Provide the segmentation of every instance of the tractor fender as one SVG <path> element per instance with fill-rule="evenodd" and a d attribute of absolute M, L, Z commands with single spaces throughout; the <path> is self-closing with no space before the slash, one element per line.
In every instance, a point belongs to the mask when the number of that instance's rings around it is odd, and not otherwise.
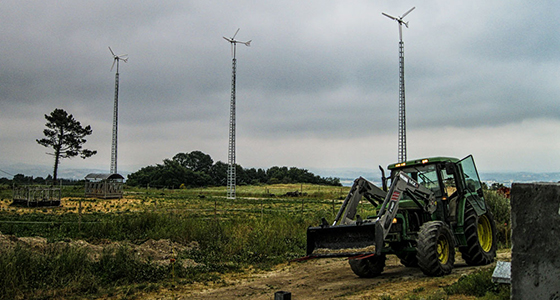
<path fill-rule="evenodd" d="M 473 193 L 467 193 L 461 198 L 457 208 L 457 217 L 458 225 L 462 227 L 464 225 L 464 221 L 465 209 L 467 201 L 471 204 L 474 209 L 477 216 L 481 216 L 487 212 L 487 208 L 483 198 L 479 198 L 477 194 Z"/>

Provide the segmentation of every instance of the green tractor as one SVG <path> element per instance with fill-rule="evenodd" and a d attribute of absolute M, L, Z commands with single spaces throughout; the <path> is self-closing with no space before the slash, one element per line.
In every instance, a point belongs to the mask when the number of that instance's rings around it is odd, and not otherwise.
<path fill-rule="evenodd" d="M 400 258 L 401 263 L 408 267 L 419 267 L 427 276 L 442 276 L 450 273 L 454 265 L 456 247 L 460 251 L 465 262 L 470 265 L 484 265 L 493 262 L 496 255 L 496 227 L 493 216 L 485 202 L 480 180 L 472 155 L 460 160 L 455 158 L 439 157 L 420 159 L 389 165 L 391 183 L 389 187 L 382 167 L 382 189 L 363 178 L 356 179 L 332 224 L 323 219 L 318 227 L 309 227 L 307 231 L 307 255 L 304 259 L 327 257 L 349 257 L 349 264 L 354 273 L 361 277 L 374 277 L 382 273 L 385 266 L 386 255 L 393 254 Z M 362 218 L 358 213 L 358 206 L 363 198 L 373 205 L 360 211 L 373 214 Z"/>

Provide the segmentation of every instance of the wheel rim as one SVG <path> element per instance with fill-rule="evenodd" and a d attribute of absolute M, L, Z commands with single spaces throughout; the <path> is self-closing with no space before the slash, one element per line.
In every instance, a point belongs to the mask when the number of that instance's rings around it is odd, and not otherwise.
<path fill-rule="evenodd" d="M 478 218 L 477 231 L 479 243 L 484 252 L 488 252 L 491 250 L 493 241 L 492 240 L 492 228 L 489 220 L 486 215 L 483 215 Z"/>
<path fill-rule="evenodd" d="M 439 260 L 441 264 L 446 264 L 449 258 L 449 241 L 443 236 L 442 236 L 438 239 L 437 248 L 438 260 Z"/>

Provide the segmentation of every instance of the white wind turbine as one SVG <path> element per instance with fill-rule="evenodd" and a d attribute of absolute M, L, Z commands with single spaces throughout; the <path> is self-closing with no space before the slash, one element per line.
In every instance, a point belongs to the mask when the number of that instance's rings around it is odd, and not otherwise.
<path fill-rule="evenodd" d="M 126 54 L 120 55 L 116 55 L 110 47 L 108 48 L 113 56 L 113 63 L 111 68 L 111 72 L 116 62 L 117 68 L 116 67 L 115 83 L 114 106 L 113 124 L 112 141 L 111 157 L 111 161 L 110 174 L 117 174 L 117 144 L 118 122 L 118 102 L 119 80 L 119 61 L 123 61 L 126 63 L 128 60 L 128 55 Z"/>
<path fill-rule="evenodd" d="M 232 49 L 232 78 L 231 89 L 230 112 L 229 140 L 228 157 L 227 193 L 227 199 L 236 199 L 236 156 L 235 151 L 236 119 L 236 107 L 235 109 L 236 101 L 236 45 L 239 43 L 250 47 L 251 40 L 244 42 L 236 40 L 234 39 L 239 31 L 239 27 L 232 38 L 223 37 L 226 41 L 230 42 Z"/>
<path fill-rule="evenodd" d="M 389 18 L 398 22 L 399 28 L 399 73 L 400 77 L 399 94 L 399 129 L 398 152 L 398 162 L 405 162 L 407 158 L 406 155 L 406 123 L 405 100 L 405 93 L 404 70 L 404 43 L 402 37 L 402 27 L 403 23 L 408 29 L 408 22 L 404 22 L 403 18 L 409 14 L 416 7 L 412 7 L 411 9 L 406 12 L 401 16 L 397 17 L 392 16 L 382 12 L 383 15 Z"/>

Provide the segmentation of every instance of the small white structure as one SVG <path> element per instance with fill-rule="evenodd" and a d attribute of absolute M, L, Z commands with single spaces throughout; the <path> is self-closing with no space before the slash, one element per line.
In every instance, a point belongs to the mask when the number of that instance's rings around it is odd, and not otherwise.
<path fill-rule="evenodd" d="M 85 178 L 85 197 L 93 197 L 106 199 L 111 198 L 123 198 L 123 187 L 124 177 L 119 174 L 110 174 L 90 173 Z"/>

